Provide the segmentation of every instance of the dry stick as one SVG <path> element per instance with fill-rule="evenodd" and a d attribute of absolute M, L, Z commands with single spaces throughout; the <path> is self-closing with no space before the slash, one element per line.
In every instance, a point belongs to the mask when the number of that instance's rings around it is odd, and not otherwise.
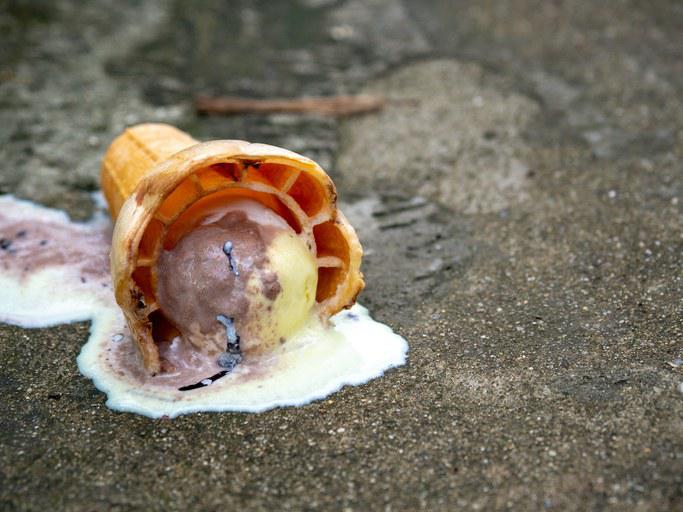
<path fill-rule="evenodd" d="M 247 113 L 297 113 L 302 114 L 311 113 L 332 116 L 346 116 L 377 111 L 383 108 L 386 102 L 383 96 L 357 95 L 355 96 L 313 97 L 294 99 L 253 99 L 234 97 L 198 97 L 195 101 L 195 107 L 198 113 L 210 115 L 231 115 Z"/>

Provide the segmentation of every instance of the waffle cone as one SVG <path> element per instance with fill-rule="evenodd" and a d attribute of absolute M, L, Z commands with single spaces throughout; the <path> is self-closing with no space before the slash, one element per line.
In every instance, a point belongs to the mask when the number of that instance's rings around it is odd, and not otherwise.
<path fill-rule="evenodd" d="M 329 176 L 312 160 L 279 147 L 234 140 L 227 140 L 199 143 L 184 132 L 164 124 L 142 124 L 128 129 L 111 144 L 104 157 L 101 176 L 102 189 L 115 223 L 111 254 L 111 269 L 116 299 L 122 309 L 145 368 L 152 375 L 162 370 L 156 343 L 178 333 L 163 315 L 156 299 L 156 261 L 161 250 L 170 248 L 202 218 L 202 211 L 237 197 L 257 200 L 282 216 L 305 242 L 318 263 L 318 283 L 315 305 L 322 316 L 328 317 L 353 304 L 364 284 L 360 268 L 362 249 L 354 230 L 336 206 L 336 190 Z"/>

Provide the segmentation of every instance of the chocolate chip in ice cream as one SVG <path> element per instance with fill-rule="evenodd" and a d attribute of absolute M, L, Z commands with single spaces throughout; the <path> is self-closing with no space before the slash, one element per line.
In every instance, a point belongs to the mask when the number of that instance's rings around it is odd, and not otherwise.
<path fill-rule="evenodd" d="M 281 290 L 281 287 L 279 282 L 278 277 L 275 273 L 268 273 L 263 276 L 262 282 L 262 290 L 265 297 L 273 302 L 276 299 Z"/>

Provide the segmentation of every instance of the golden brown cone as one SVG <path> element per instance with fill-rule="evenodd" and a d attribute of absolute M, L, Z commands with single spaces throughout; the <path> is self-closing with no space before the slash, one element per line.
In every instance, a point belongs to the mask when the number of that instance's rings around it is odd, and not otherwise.
<path fill-rule="evenodd" d="M 163 124 L 142 124 L 126 130 L 109 146 L 102 163 L 101 182 L 103 192 L 109 206 L 111 216 L 115 221 L 123 203 L 131 194 L 144 175 L 156 164 L 166 159 L 175 153 L 198 143 L 194 138 L 172 126 Z"/>
<path fill-rule="evenodd" d="M 155 339 L 173 334 L 174 329 L 158 310 L 155 296 L 156 280 L 156 259 L 162 247 L 169 248 L 200 218 L 202 209 L 234 197 L 248 197 L 259 201 L 282 215 L 297 231 L 317 258 L 319 268 L 317 306 L 321 314 L 328 317 L 353 303 L 364 284 L 360 270 L 362 249 L 354 230 L 336 206 L 336 192 L 332 181 L 316 163 L 300 155 L 278 147 L 232 140 L 199 143 L 187 134 L 171 126 L 162 124 L 141 124 L 128 129 L 113 142 L 104 157 L 101 177 L 102 189 L 116 223 L 112 242 L 111 269 L 116 298 L 123 311 L 146 370 L 153 375 L 162 370 Z"/>

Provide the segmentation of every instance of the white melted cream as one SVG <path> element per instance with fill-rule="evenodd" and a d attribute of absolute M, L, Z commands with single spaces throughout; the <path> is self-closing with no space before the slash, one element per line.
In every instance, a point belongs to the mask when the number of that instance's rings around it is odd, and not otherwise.
<path fill-rule="evenodd" d="M 96 387 L 107 394 L 107 406 L 115 410 L 132 412 L 155 418 L 204 411 L 237 411 L 258 412 L 281 406 L 303 405 L 325 397 L 346 385 L 358 385 L 380 376 L 388 369 L 405 363 L 408 346 L 405 340 L 385 325 L 372 320 L 366 309 L 358 305 L 333 317 L 329 326 L 324 326 L 313 314 L 304 327 L 287 341 L 286 348 L 266 358 L 245 361 L 232 372 L 206 386 L 183 392 L 169 384 L 175 377 L 144 375 L 122 314 L 114 299 L 108 267 L 111 224 L 102 212 L 87 224 L 72 223 L 64 213 L 8 196 L 0 196 L 0 321 L 24 327 L 46 327 L 62 323 L 91 320 L 90 336 L 78 357 L 78 366 L 82 374 L 92 379 Z M 165 348 L 166 357 L 177 357 L 179 363 L 187 356 L 177 339 Z"/>

